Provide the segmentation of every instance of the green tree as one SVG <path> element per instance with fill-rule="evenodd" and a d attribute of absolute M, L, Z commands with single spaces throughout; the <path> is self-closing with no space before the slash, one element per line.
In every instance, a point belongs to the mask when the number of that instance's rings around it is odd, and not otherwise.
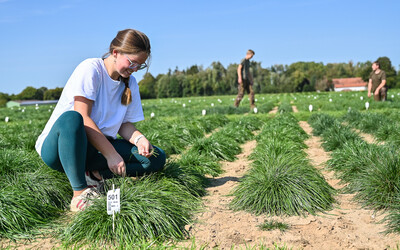
<path fill-rule="evenodd" d="M 0 107 L 4 107 L 9 100 L 11 99 L 9 95 L 5 93 L 0 92 Z"/>
<path fill-rule="evenodd" d="M 146 99 L 155 98 L 157 97 L 157 93 L 156 89 L 157 85 L 156 78 L 153 77 L 151 73 L 147 73 L 143 76 L 145 77 L 139 82 L 140 90 L 140 94 L 142 99 Z"/>
<path fill-rule="evenodd" d="M 34 88 L 34 87 L 29 86 L 25 88 L 21 93 L 17 95 L 17 98 L 21 100 L 43 100 L 43 95 L 42 90 Z"/>
<path fill-rule="evenodd" d="M 380 69 L 382 69 L 386 74 L 386 85 L 390 88 L 392 88 L 396 86 L 396 78 L 397 76 L 396 71 L 392 65 L 390 59 L 387 57 L 380 57 L 376 60 L 378 61 L 380 65 Z"/>
<path fill-rule="evenodd" d="M 43 96 L 43 100 L 58 100 L 60 97 L 62 93 L 63 89 L 63 88 L 58 87 L 54 89 L 50 89 L 45 91 Z"/>

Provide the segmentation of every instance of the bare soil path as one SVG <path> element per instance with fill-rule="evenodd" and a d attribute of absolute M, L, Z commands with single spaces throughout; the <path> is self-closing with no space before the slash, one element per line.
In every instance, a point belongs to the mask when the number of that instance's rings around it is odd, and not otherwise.
<path fill-rule="evenodd" d="M 384 143 L 385 142 L 379 141 L 373 136 L 373 135 L 365 133 L 357 129 L 352 129 L 357 133 L 358 133 L 363 140 L 370 144 L 374 144 L 383 145 Z"/>
<path fill-rule="evenodd" d="M 268 113 L 271 114 L 276 114 L 278 111 L 278 107 L 276 106 Z"/>

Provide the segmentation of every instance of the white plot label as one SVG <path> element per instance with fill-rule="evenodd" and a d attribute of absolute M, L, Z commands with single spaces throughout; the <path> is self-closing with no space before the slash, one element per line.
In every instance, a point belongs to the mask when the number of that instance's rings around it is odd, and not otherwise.
<path fill-rule="evenodd" d="M 107 214 L 110 215 L 112 215 L 114 211 L 115 213 L 120 212 L 120 190 L 119 188 L 117 189 L 109 190 L 107 193 Z"/>

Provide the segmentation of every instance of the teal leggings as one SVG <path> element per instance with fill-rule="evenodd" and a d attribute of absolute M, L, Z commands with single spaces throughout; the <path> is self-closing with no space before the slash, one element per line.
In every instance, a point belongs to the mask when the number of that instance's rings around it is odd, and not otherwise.
<path fill-rule="evenodd" d="M 61 172 L 65 172 L 71 184 L 73 190 L 78 191 L 87 187 L 85 176 L 85 171 L 93 171 L 98 170 L 105 180 L 114 176 L 108 167 L 107 161 L 103 155 L 88 142 L 83 122 L 82 116 L 76 111 L 67 111 L 60 116 L 54 124 L 43 144 L 41 151 L 41 155 L 44 162 L 51 168 Z M 111 143 L 124 160 L 126 165 L 126 172 L 128 176 L 138 176 L 162 170 L 166 160 L 165 152 L 161 149 L 153 145 L 156 154 L 149 158 L 139 155 L 137 147 L 123 139 L 109 139 Z"/>

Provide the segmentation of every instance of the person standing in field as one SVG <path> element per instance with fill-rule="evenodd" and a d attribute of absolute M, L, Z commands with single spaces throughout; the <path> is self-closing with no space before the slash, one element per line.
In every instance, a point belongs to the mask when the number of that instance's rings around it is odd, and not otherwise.
<path fill-rule="evenodd" d="M 373 93 L 374 99 L 376 101 L 385 101 L 387 96 L 386 78 L 386 73 L 382 70 L 380 69 L 380 65 L 378 61 L 375 61 L 372 65 L 372 70 L 374 70 L 370 73 L 368 87 L 368 97 L 371 97 L 371 93 Z"/>
<path fill-rule="evenodd" d="M 239 65 L 237 70 L 238 78 L 238 94 L 235 100 L 234 105 L 236 107 L 238 107 L 242 99 L 243 99 L 244 93 L 246 90 L 249 94 L 249 96 L 251 109 L 255 109 L 254 100 L 253 79 L 253 77 L 250 71 L 250 60 L 255 54 L 254 50 L 249 49 L 246 54 L 245 58 L 242 59 Z"/>
<path fill-rule="evenodd" d="M 70 77 L 64 88 L 58 103 L 44 129 L 38 138 L 35 147 L 44 162 L 51 168 L 66 174 L 73 190 L 73 197 L 69 209 L 74 212 L 81 211 L 92 204 L 91 199 L 98 198 L 103 191 L 103 180 L 115 176 L 137 176 L 161 170 L 165 164 L 166 156 L 163 150 L 150 144 L 146 137 L 132 124 L 144 119 L 138 83 L 131 74 L 147 67 L 147 62 L 151 52 L 150 41 L 146 35 L 139 31 L 131 29 L 127 29 L 118 32 L 117 36 L 111 42 L 108 53 L 101 58 L 94 58 L 86 59 L 78 65 Z M 117 139 L 117 134 L 121 135 L 122 139 Z"/>

